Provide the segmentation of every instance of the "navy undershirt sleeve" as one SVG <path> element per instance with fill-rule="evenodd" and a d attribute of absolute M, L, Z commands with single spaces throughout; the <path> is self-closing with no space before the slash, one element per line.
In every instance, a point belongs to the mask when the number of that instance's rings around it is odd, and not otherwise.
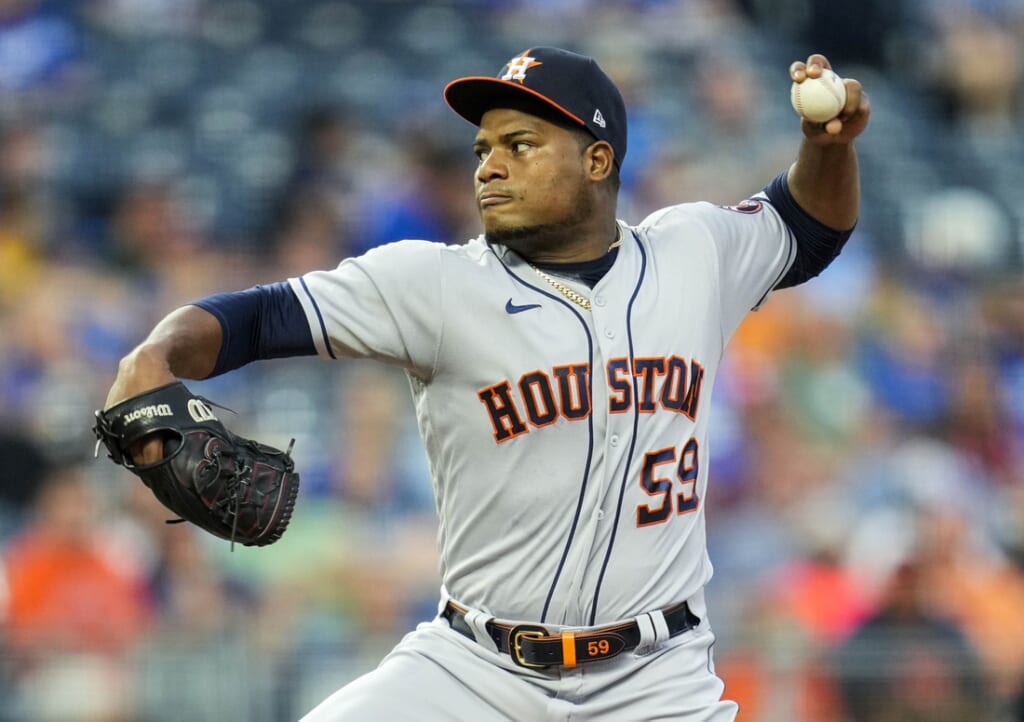
<path fill-rule="evenodd" d="M 213 314 L 220 323 L 223 335 L 222 346 L 214 369 L 210 376 L 216 376 L 256 360 L 300 356 L 315 355 L 316 351 L 306 317 L 300 303 L 287 281 L 256 286 L 242 291 L 213 294 L 192 303 Z"/>
<path fill-rule="evenodd" d="M 797 204 L 790 191 L 787 180 L 787 173 L 783 172 L 772 181 L 765 189 L 765 194 L 782 219 L 794 234 L 796 240 L 797 252 L 792 266 L 775 287 L 781 289 L 798 285 L 820 274 L 839 254 L 852 233 L 854 228 L 843 231 L 833 229 L 823 224 L 811 216 Z"/>

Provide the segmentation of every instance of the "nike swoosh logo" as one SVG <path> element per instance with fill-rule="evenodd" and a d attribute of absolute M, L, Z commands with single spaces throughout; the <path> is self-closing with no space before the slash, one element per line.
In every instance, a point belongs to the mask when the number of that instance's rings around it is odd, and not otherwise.
<path fill-rule="evenodd" d="M 516 305 L 512 303 L 511 297 L 507 302 L 505 308 L 506 312 L 510 314 L 516 314 L 535 308 L 539 308 L 541 304 L 534 304 Z"/>

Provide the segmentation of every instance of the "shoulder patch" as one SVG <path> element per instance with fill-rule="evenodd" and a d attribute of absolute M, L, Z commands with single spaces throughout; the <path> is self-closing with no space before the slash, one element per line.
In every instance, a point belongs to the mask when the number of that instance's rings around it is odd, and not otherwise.
<path fill-rule="evenodd" d="M 746 214 L 753 214 L 762 210 L 764 202 L 751 199 L 747 199 L 736 205 L 728 206 L 719 206 L 722 208 L 733 211 Z"/>

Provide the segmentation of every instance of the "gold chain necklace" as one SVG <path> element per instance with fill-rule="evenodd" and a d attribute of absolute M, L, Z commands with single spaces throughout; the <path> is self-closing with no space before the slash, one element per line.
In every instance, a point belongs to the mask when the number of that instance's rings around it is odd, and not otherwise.
<path fill-rule="evenodd" d="M 530 266 L 535 272 L 539 276 L 548 283 L 570 301 L 587 311 L 591 311 L 591 303 L 590 299 L 562 283 L 546 273 L 531 263 Z M 621 229 L 617 229 L 617 235 L 616 240 L 609 245 L 608 252 L 622 245 Z"/>
<path fill-rule="evenodd" d="M 569 300 L 587 311 L 591 311 L 591 303 L 588 298 L 579 293 L 558 281 L 535 266 L 530 264 L 532 269 L 542 278 Z"/>

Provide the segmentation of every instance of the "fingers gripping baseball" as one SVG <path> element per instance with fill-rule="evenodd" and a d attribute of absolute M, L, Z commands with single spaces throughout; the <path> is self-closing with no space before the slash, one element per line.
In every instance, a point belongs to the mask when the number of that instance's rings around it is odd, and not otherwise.
<path fill-rule="evenodd" d="M 817 144 L 824 145 L 849 143 L 866 129 L 870 113 L 870 102 L 859 81 L 849 78 L 841 78 L 835 74 L 827 58 L 820 54 L 811 54 L 805 62 L 797 61 L 791 64 L 789 71 L 792 82 L 791 97 L 795 110 L 802 116 L 802 131 L 807 138 Z"/>

